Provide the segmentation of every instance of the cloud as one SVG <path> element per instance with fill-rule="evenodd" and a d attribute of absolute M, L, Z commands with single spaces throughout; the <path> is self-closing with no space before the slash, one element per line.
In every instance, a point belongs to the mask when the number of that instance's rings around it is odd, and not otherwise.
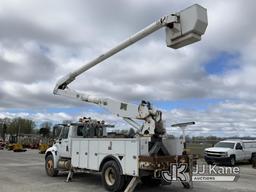
<path fill-rule="evenodd" d="M 49 80 L 53 79 L 56 67 L 55 63 L 51 59 L 45 55 L 41 53 L 41 50 L 36 50 L 40 48 L 34 46 L 30 46 L 29 48 L 25 47 L 21 47 L 14 49 L 9 49 L 5 47 L 1 49 L 0 53 L 2 57 L 0 58 L 0 62 L 2 67 L 0 73 L 0 80 L 5 81 L 13 81 L 26 84 L 31 84 L 37 82 Z"/>
<path fill-rule="evenodd" d="M 181 131 L 177 128 L 173 128 L 169 125 L 182 122 L 196 121 L 196 124 L 188 127 L 187 132 L 188 135 L 193 136 L 213 135 L 222 136 L 249 136 L 256 137 L 256 129 L 255 124 L 256 120 L 255 115 L 256 109 L 256 105 L 248 102 L 232 101 L 226 101 L 212 106 L 211 106 L 205 111 L 201 111 L 176 109 L 166 112 L 167 126 L 170 134 L 174 132 L 177 134 Z"/>
<path fill-rule="evenodd" d="M 88 1 L 76 0 L 72 1 L 62 0 L 50 1 L 28 0 L 24 2 L 16 0 L 3 0 L 0 4 L 0 110 L 7 112 L 12 109 L 36 110 L 50 108 L 61 108 L 85 106 L 86 110 L 89 106 L 81 102 L 57 96 L 53 96 L 52 91 L 57 80 L 87 62 L 103 53 L 123 40 L 162 16 L 191 5 L 194 1 L 183 1 L 173 2 L 162 0 L 149 2 L 144 0 L 140 1 Z M 158 31 L 140 42 L 126 49 L 77 78 L 70 86 L 90 94 L 119 99 L 131 102 L 144 99 L 164 102 L 197 98 L 204 99 L 234 100 L 238 102 L 232 107 L 241 105 L 244 109 L 241 116 L 248 115 L 249 120 L 253 119 L 248 105 L 255 105 L 255 90 L 256 57 L 254 53 L 256 46 L 256 26 L 252 24 L 251 18 L 254 18 L 256 2 L 249 0 L 245 3 L 239 0 L 225 1 L 219 0 L 215 1 L 206 0 L 197 2 L 208 9 L 209 24 L 206 32 L 201 41 L 193 45 L 177 50 L 170 49 L 165 46 L 164 30 Z M 211 118 L 219 122 L 219 130 L 228 129 L 229 125 L 225 123 L 223 117 L 227 118 L 230 122 L 234 121 L 239 129 L 243 129 L 248 126 L 247 130 L 253 132 L 251 124 L 246 124 L 242 118 L 242 123 L 238 125 L 237 119 L 241 120 L 235 108 L 228 109 L 230 117 L 217 112 L 218 109 L 225 111 L 228 104 L 224 103 L 215 106 L 210 112 L 186 111 L 175 109 L 169 113 L 180 119 L 190 117 L 204 117 L 208 122 Z M 204 66 L 223 53 L 234 55 L 235 60 L 227 60 L 230 64 L 234 62 L 237 68 L 226 67 L 221 74 L 208 73 Z M 209 124 L 205 125 L 202 122 L 201 126 L 194 129 L 203 129 L 203 132 L 210 132 L 213 126 Z"/>
<path fill-rule="evenodd" d="M 243 103 L 231 101 L 227 101 L 211 106 L 205 111 L 201 111 L 185 109 L 180 109 L 164 110 L 163 108 L 165 124 L 168 133 L 179 137 L 182 133 L 180 129 L 175 127 L 171 127 L 171 125 L 177 123 L 195 121 L 197 124 L 189 126 L 186 130 L 186 134 L 190 136 L 197 136 L 214 135 L 222 137 L 235 136 L 247 136 L 256 137 L 256 129 L 255 125 L 256 121 L 255 115 L 256 111 L 256 104 L 252 105 L 245 102 Z M 31 119 L 35 121 L 39 124 L 45 121 L 51 121 L 55 123 L 60 123 L 66 120 L 77 121 L 79 118 L 84 116 L 99 120 L 103 120 L 110 124 L 114 124 L 115 128 L 112 130 L 123 129 L 129 129 L 131 126 L 124 122 L 121 118 L 111 114 L 105 111 L 100 113 L 87 110 L 88 111 L 81 112 L 71 115 L 66 112 L 0 112 L 0 118 L 4 118 L 6 117 L 11 118 L 20 117 L 27 118 Z"/>

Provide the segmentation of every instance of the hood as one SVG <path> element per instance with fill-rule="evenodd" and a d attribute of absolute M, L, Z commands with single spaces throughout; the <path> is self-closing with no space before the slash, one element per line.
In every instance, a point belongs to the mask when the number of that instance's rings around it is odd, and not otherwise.
<path fill-rule="evenodd" d="M 205 151 L 216 152 L 226 152 L 232 149 L 228 148 L 216 147 L 211 147 L 213 148 L 206 148 Z"/>

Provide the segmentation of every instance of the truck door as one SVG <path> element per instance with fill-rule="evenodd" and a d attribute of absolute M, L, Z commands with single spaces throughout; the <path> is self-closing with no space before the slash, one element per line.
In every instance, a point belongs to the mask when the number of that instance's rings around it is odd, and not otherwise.
<path fill-rule="evenodd" d="M 245 159 L 245 156 L 243 146 L 242 147 L 241 143 L 237 143 L 235 147 L 236 155 L 236 159 L 237 161 L 241 161 Z"/>
<path fill-rule="evenodd" d="M 69 128 L 70 127 L 67 126 L 63 127 L 59 138 L 57 142 L 58 142 L 59 151 L 59 155 L 62 157 L 68 157 L 72 156 L 70 154 L 70 144 L 68 136 L 69 134 Z"/>

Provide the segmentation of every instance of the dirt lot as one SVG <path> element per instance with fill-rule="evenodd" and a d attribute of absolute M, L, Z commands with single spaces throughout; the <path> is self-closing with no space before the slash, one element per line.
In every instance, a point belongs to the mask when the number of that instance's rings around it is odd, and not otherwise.
<path fill-rule="evenodd" d="M 64 182 L 68 174 L 64 173 L 57 177 L 53 178 L 46 176 L 44 169 L 44 155 L 38 154 L 38 150 L 30 150 L 26 152 L 15 153 L 11 151 L 0 151 L 0 192 L 46 192 L 93 192 L 91 191 L 101 192 L 105 191 L 101 183 L 101 178 L 99 174 L 81 174 L 75 175 L 73 182 L 69 183 Z M 170 191 L 174 192 L 178 191 L 180 192 L 184 191 L 203 192 L 223 192 L 229 191 L 236 192 L 255 192 L 256 186 L 256 169 L 252 169 L 251 165 L 243 164 L 239 165 L 241 169 L 240 179 L 235 183 L 224 182 L 206 183 L 194 183 L 194 188 L 189 190 L 183 188 L 180 183 L 173 183 L 172 185 L 164 186 L 157 188 L 149 188 L 140 184 L 136 189 L 136 191 L 144 191 L 151 192 L 155 191 L 164 192 Z"/>

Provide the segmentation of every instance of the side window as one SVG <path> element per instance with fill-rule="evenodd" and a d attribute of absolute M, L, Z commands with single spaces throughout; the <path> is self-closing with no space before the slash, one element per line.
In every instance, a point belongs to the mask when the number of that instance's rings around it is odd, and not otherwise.
<path fill-rule="evenodd" d="M 239 143 L 237 143 L 236 148 L 236 150 L 241 150 L 242 149 L 242 145 Z"/>
<path fill-rule="evenodd" d="M 77 136 L 83 136 L 83 126 L 78 126 L 77 129 Z"/>
<path fill-rule="evenodd" d="M 61 138 L 62 139 L 67 139 L 68 138 L 69 128 L 68 127 L 64 127 L 62 131 Z"/>
<path fill-rule="evenodd" d="M 77 136 L 79 136 L 88 137 L 89 135 L 89 131 L 88 127 L 87 127 L 83 125 L 84 126 L 78 126 L 77 129 Z"/>

